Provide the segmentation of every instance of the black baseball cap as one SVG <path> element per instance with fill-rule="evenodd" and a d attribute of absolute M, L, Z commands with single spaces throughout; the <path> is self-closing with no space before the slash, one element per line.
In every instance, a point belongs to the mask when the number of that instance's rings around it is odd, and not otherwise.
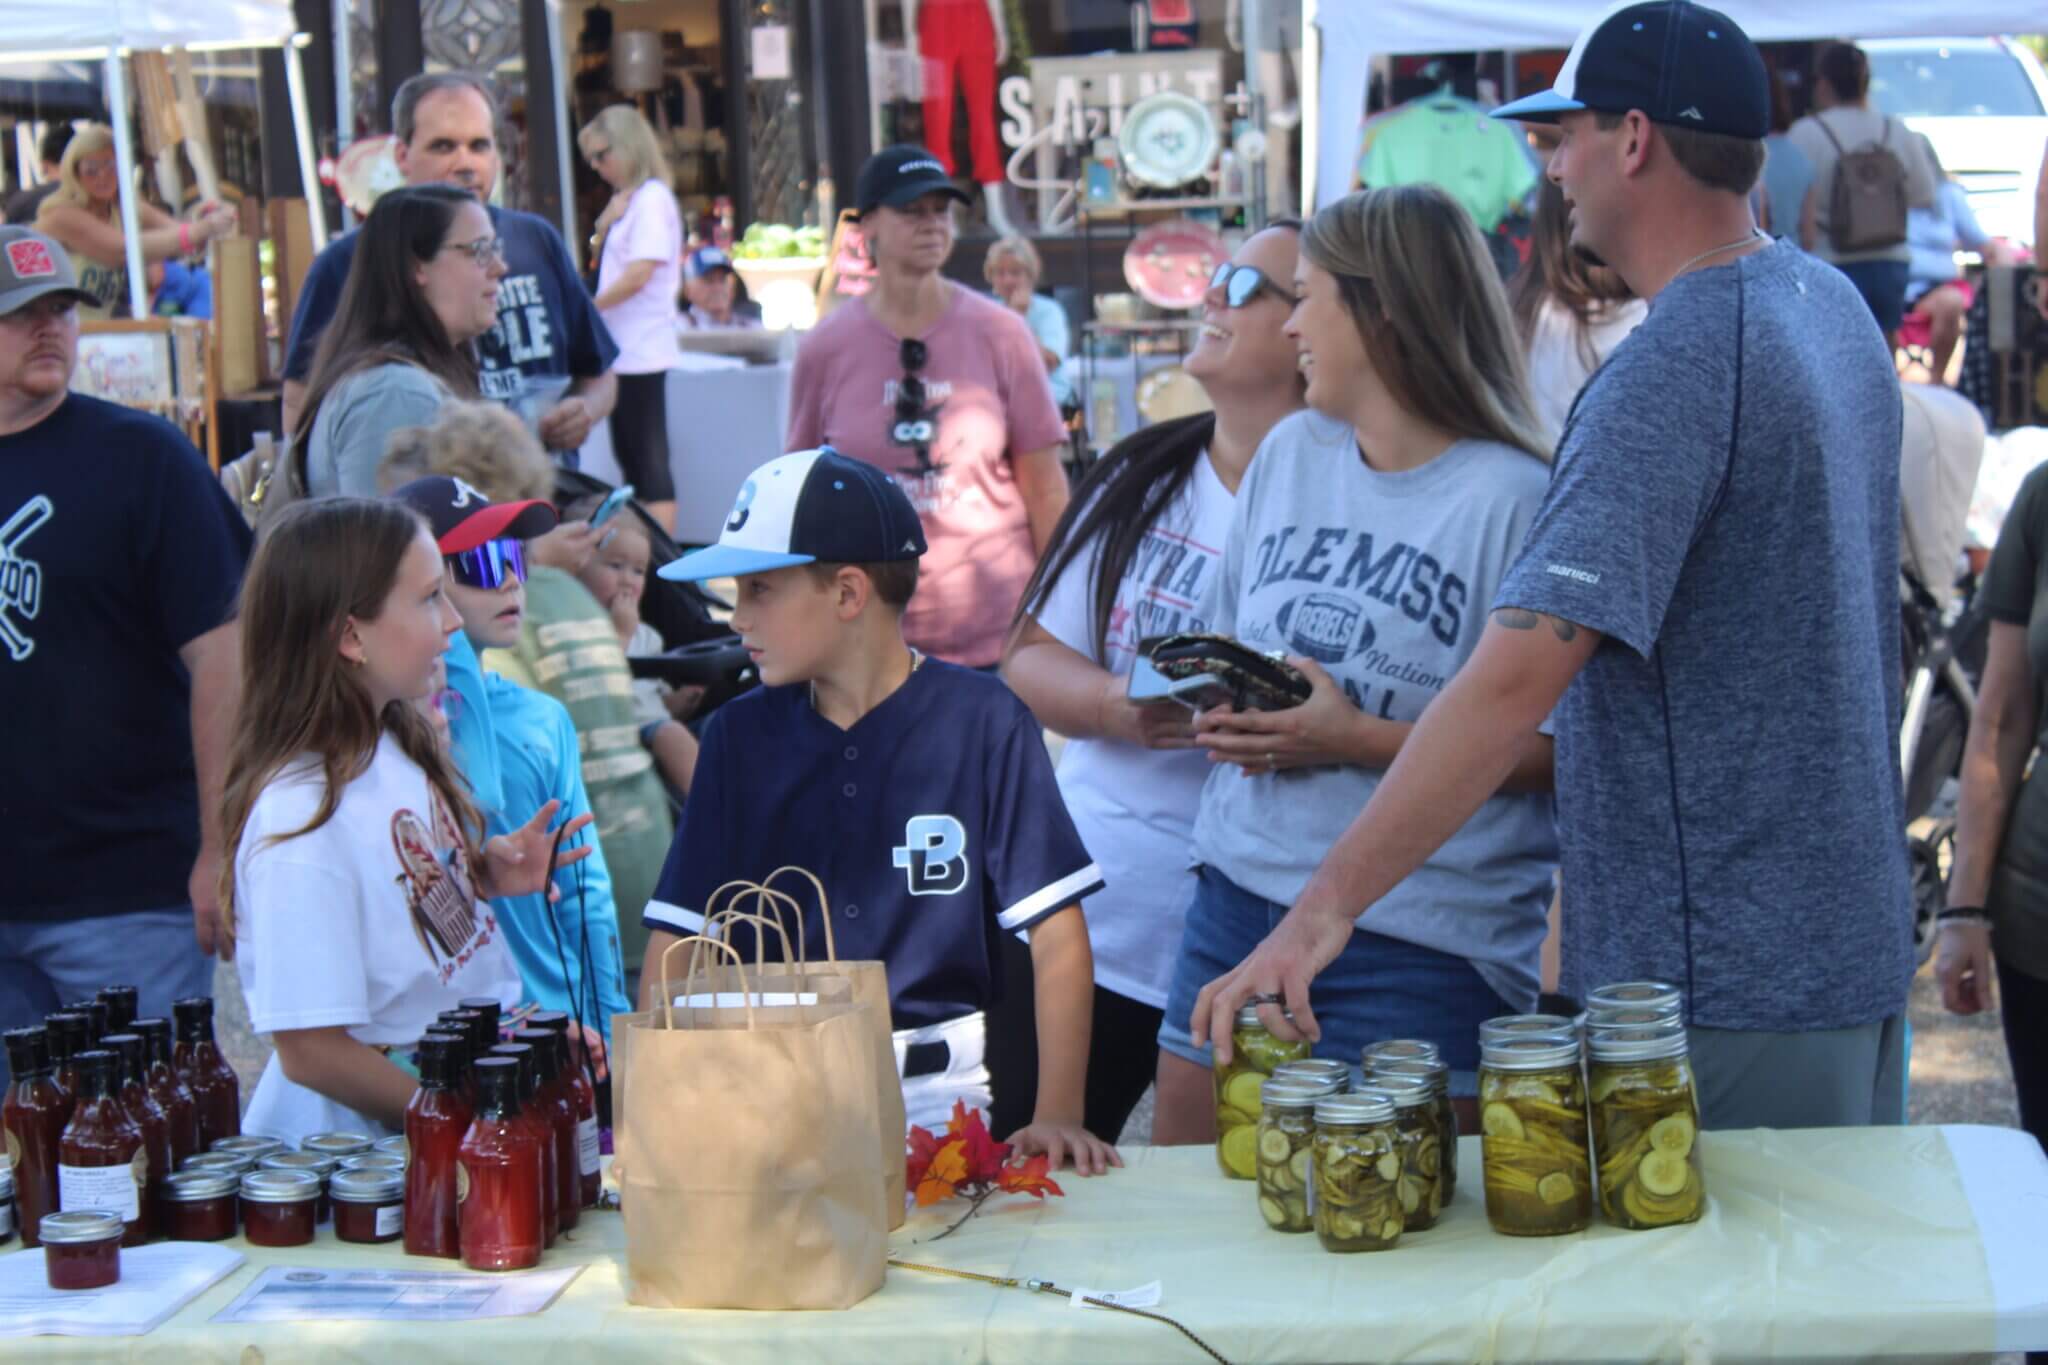
<path fill-rule="evenodd" d="M 744 483 L 717 543 L 676 559 L 658 570 L 658 577 L 682 582 L 752 574 L 808 563 L 876 563 L 918 559 L 928 546 L 916 511 L 894 478 L 876 466 L 841 454 L 828 446 L 784 455 L 757 468 Z"/>
<path fill-rule="evenodd" d="M 442 555 L 458 555 L 496 539 L 531 539 L 556 527 L 559 517 L 551 504 L 543 500 L 492 503 L 464 480 L 446 476 L 429 476 L 412 481 L 394 490 L 391 496 L 413 508 L 426 520 Z"/>
<path fill-rule="evenodd" d="M 874 153 L 862 166 L 856 179 L 856 209 L 862 217 L 877 207 L 902 208 L 929 193 L 944 193 L 964 204 L 972 203 L 971 198 L 954 183 L 937 157 L 927 148 L 911 144 L 899 144 Z"/>
<path fill-rule="evenodd" d="M 1650 0 L 1617 5 L 1578 37 L 1550 90 L 1493 109 L 1494 118 L 1553 123 L 1564 113 L 1582 110 L 1616 114 L 1639 109 L 1654 122 L 1749 140 L 1762 140 L 1771 130 L 1770 82 L 1762 57 L 1746 33 L 1725 14 L 1685 0 Z"/>

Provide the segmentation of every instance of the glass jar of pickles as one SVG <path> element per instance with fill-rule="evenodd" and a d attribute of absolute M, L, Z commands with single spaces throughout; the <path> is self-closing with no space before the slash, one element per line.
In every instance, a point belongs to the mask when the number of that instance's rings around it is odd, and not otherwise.
<path fill-rule="evenodd" d="M 1429 1083 L 1440 1146 L 1438 1158 L 1441 1171 L 1433 1172 L 1441 1182 L 1441 1205 L 1449 1205 L 1456 1191 L 1458 1162 L 1457 1157 L 1460 1124 L 1449 1092 L 1449 1066 L 1440 1060 L 1375 1060 L 1373 1068 L 1365 1080 L 1368 1087 L 1377 1084 L 1376 1077 L 1397 1075 L 1420 1077 Z"/>
<path fill-rule="evenodd" d="M 1383 1094 L 1364 1091 L 1323 1097 L 1316 1102 L 1312 1165 L 1314 1199 L 1311 1218 L 1323 1249 L 1341 1253 L 1387 1250 L 1397 1244 L 1404 1225 L 1398 1194 L 1401 1162 L 1393 1102 Z"/>
<path fill-rule="evenodd" d="M 1637 1230 L 1695 1222 L 1704 1210 L 1705 1194 L 1698 1152 L 1698 1108 L 1683 1026 L 1670 1022 L 1639 1029 L 1605 1029 L 1589 1034 L 1589 1088 L 1594 1139 L 1599 1156 L 1599 1190 L 1602 1213 L 1615 1226 Z"/>
<path fill-rule="evenodd" d="M 1502 1234 L 1524 1236 L 1558 1235 L 1580 1231 L 1589 1226 L 1593 1201 L 1586 1106 L 1578 1042 L 1530 1036 L 1500 1040 L 1483 1046 L 1478 1077 L 1486 1210 L 1490 1224 Z"/>
<path fill-rule="evenodd" d="M 1238 1012 L 1232 1035 L 1232 1059 L 1226 1067 L 1219 1060 L 1214 1067 L 1218 1165 L 1226 1177 L 1249 1180 L 1256 1179 L 1257 1124 L 1261 1109 L 1261 1086 L 1279 1064 L 1308 1058 L 1310 1045 L 1306 1040 L 1292 1044 L 1275 1038 L 1259 1020 L 1256 1006 L 1247 1005 Z"/>
<path fill-rule="evenodd" d="M 1299 1233 L 1311 1231 L 1314 1202 L 1312 1148 L 1315 1131 L 1314 1108 L 1319 1098 L 1342 1092 L 1335 1078 L 1328 1076 L 1287 1077 L 1277 1073 L 1262 1085 L 1262 1112 L 1256 1126 L 1258 1198 L 1259 1208 L 1267 1224 L 1278 1231 Z"/>
<path fill-rule="evenodd" d="M 1400 1169 L 1396 1190 L 1405 1232 L 1425 1231 L 1435 1225 L 1442 1209 L 1442 1141 L 1432 1085 L 1426 1077 L 1391 1074 L 1383 1068 L 1367 1078 L 1361 1093 L 1381 1093 L 1393 1104 Z"/>

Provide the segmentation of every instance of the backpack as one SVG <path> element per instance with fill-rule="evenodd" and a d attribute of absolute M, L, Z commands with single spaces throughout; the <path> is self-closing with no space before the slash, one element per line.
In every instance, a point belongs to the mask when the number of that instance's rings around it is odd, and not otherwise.
<path fill-rule="evenodd" d="M 1908 176 L 1904 161 L 1884 144 L 1892 128 L 1892 119 L 1885 117 L 1880 138 L 1848 153 L 1822 118 L 1814 119 L 1835 149 L 1837 159 L 1829 192 L 1829 241 L 1835 253 L 1844 254 L 1875 250 L 1904 244 L 1907 235 Z"/>

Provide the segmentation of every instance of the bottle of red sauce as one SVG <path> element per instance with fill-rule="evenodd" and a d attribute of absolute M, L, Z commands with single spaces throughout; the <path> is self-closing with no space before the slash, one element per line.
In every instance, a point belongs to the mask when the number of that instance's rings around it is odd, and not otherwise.
<path fill-rule="evenodd" d="M 472 1062 L 486 1054 L 489 1048 L 498 1042 L 495 1029 L 480 1012 L 467 1010 L 444 1011 L 437 1019 L 436 1029 L 460 1032 L 467 1039 L 469 1055 Z M 478 1102 L 474 1074 L 469 1074 L 464 1077 L 464 1094 L 473 1109 Z"/>
<path fill-rule="evenodd" d="M 578 1225 L 582 1203 L 580 1170 L 577 1151 L 577 1109 L 565 1075 L 565 1053 L 561 1036 L 547 1029 L 526 1028 L 513 1031 L 513 1042 L 527 1044 L 534 1049 L 538 1082 L 535 1105 L 551 1126 L 555 1148 L 556 1203 L 561 1230 L 572 1230 Z"/>
<path fill-rule="evenodd" d="M 528 1269 L 539 1262 L 545 1238 L 543 1204 L 543 1145 L 522 1120 L 520 1063 L 510 1057 L 485 1057 L 475 1062 L 481 1104 L 459 1150 L 460 1250 L 465 1266 L 478 1270 Z"/>
<path fill-rule="evenodd" d="M 60 1206 L 64 1211 L 95 1210 L 116 1214 L 125 1224 L 123 1246 L 140 1245 L 148 1236 L 144 1221 L 144 1172 L 136 1158 L 143 1153 L 144 1137 L 119 1097 L 120 1059 L 112 1052 L 93 1048 L 74 1057 L 80 1083 L 76 1107 L 60 1138 L 58 1177 Z"/>
<path fill-rule="evenodd" d="M 488 1054 L 511 1058 L 519 1064 L 521 1120 L 543 1149 L 542 1166 L 542 1202 L 546 1247 L 554 1247 L 561 1228 L 557 1147 L 551 1117 L 538 1100 L 539 1068 L 535 1049 L 528 1043 L 502 1043 L 492 1047 Z"/>
<path fill-rule="evenodd" d="M 458 1152 L 475 1116 L 455 1085 L 455 1072 L 466 1056 L 466 1039 L 432 1032 L 421 1039 L 418 1049 L 419 1086 L 406 1109 L 404 1128 L 408 1148 L 404 1198 L 404 1246 L 408 1254 L 454 1258 L 461 1255 Z"/>
<path fill-rule="evenodd" d="M 94 998 L 78 1001 L 63 1007 L 64 1012 L 83 1014 L 88 1019 L 87 1045 L 91 1048 L 99 1048 L 99 1039 L 109 1031 L 107 1027 L 108 1009 L 104 1001 Z"/>
<path fill-rule="evenodd" d="M 71 1099 L 54 1084 L 45 1028 L 31 1027 L 6 1031 L 4 1041 L 12 1079 L 0 1108 L 0 1137 L 4 1137 L 5 1155 L 12 1166 L 15 1193 L 24 1246 L 37 1246 L 41 1216 L 59 1211 L 58 1188 L 59 1145 L 72 1108 Z"/>
<path fill-rule="evenodd" d="M 139 988 L 130 984 L 101 987 L 95 998 L 105 1005 L 107 1011 L 103 1033 L 133 1033 L 132 1025 L 137 1015 L 139 1006 Z"/>
<path fill-rule="evenodd" d="M 601 1194 L 600 1140 L 595 1091 L 585 1065 L 585 1050 L 580 1042 L 572 1043 L 568 1037 L 569 1016 L 565 1012 L 551 1011 L 534 1014 L 530 1021 L 533 1026 L 559 1034 L 566 1063 L 564 1077 L 576 1104 L 581 1207 L 593 1207 Z"/>
<path fill-rule="evenodd" d="M 198 1112 L 200 1146 L 207 1151 L 221 1137 L 240 1135 L 239 1080 L 216 1046 L 213 1027 L 214 1001 L 208 997 L 191 997 L 173 1002 L 177 1037 L 172 1064 L 194 1096 Z"/>
<path fill-rule="evenodd" d="M 180 1169 L 187 1158 L 201 1151 L 197 1104 L 192 1092 L 178 1077 L 172 1065 L 172 1030 L 170 1021 L 160 1017 L 134 1020 L 131 1030 L 144 1039 L 147 1063 L 146 1087 L 169 1121 L 173 1160 Z"/>
<path fill-rule="evenodd" d="M 503 1009 L 495 997 L 464 997 L 458 1003 L 458 1009 L 466 1011 L 474 1010 L 483 1017 L 485 1030 L 490 1043 L 500 1041 L 499 1034 L 503 1020 Z"/>
<path fill-rule="evenodd" d="M 163 1180 L 174 1170 L 169 1118 L 147 1089 L 147 1045 L 140 1035 L 129 1033 L 110 1033 L 101 1040 L 105 1050 L 113 1051 L 121 1060 L 119 1097 L 143 1135 L 146 1166 L 144 1170 L 143 1219 L 146 1240 L 157 1237 Z"/>
<path fill-rule="evenodd" d="M 75 1056 L 92 1046 L 87 1037 L 89 1021 L 84 1015 L 71 1012 L 57 1012 L 46 1016 L 44 1022 L 53 1072 L 52 1079 L 65 1096 L 67 1106 L 74 1104 L 79 1081 L 74 1062 Z"/>

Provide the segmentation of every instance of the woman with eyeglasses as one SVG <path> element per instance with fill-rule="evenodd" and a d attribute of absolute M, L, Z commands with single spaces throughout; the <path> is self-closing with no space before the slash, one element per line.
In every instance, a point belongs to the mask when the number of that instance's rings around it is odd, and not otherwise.
<path fill-rule="evenodd" d="M 1249 237 L 1215 274 L 1205 299 L 1201 332 L 1183 367 L 1205 388 L 1215 411 L 1148 426 L 1117 444 L 1090 468 L 1028 586 L 1004 663 L 1004 677 L 1045 726 L 1069 738 L 1057 775 L 1067 807 L 1108 884 L 1087 911 L 1096 982 L 1084 1122 L 1089 1131 L 1114 1142 L 1158 1069 L 1157 1037 L 1194 877 L 1187 860 L 1202 787 L 1211 765 L 1195 748 L 1191 712 L 1177 703 L 1136 703 L 1128 696 L 1143 641 L 1162 634 L 1209 628 L 1201 604 L 1215 581 L 1241 482 L 1256 450 L 1277 423 L 1302 407 L 1302 384 L 1293 343 L 1282 331 L 1291 309 L 1300 222 L 1282 218 Z M 1010 980 L 990 1031 L 1030 1038 L 1031 992 Z M 997 1022 L 1006 1014 L 1021 1014 L 1023 1027 Z"/>
<path fill-rule="evenodd" d="M 942 272 L 956 242 L 953 205 L 968 199 L 927 149 L 903 144 L 877 152 L 862 166 L 854 187 L 862 237 L 877 270 L 871 289 L 827 314 L 802 342 L 794 365 L 786 446 L 793 451 L 826 445 L 892 473 L 918 510 L 928 542 L 917 591 L 904 616 L 904 635 L 914 649 L 949 662 L 990 670 L 998 663 L 1010 622 L 1038 556 L 1069 500 L 1062 458 L 1066 437 L 1037 342 L 1021 317 L 998 301 L 946 279 Z"/>
<path fill-rule="evenodd" d="M 101 320 L 131 315 L 125 232 L 121 218 L 121 185 L 111 128 L 91 122 L 76 130 L 60 163 L 58 188 L 39 206 L 35 228 L 60 243 L 71 256 L 81 288 L 93 296 L 94 303 L 80 305 L 80 318 Z M 234 208 L 218 205 L 208 207 L 189 222 L 181 222 L 146 200 L 137 200 L 142 260 L 150 266 L 203 250 L 206 243 L 233 231 L 237 220 Z"/>
<path fill-rule="evenodd" d="M 488 899 L 543 892 L 550 872 L 588 857 L 577 836 L 588 815 L 554 826 L 558 803 L 548 802 L 523 823 L 492 837 L 420 704 L 436 685 L 449 641 L 462 624 L 447 594 L 443 554 L 427 521 L 399 502 L 324 497 L 284 509 L 251 561 L 240 605 L 243 703 L 236 711 L 222 802 L 225 845 L 221 901 L 253 1027 L 276 1046 L 243 1119 L 243 1131 L 296 1143 L 311 1132 L 396 1132 L 416 1084 L 403 1056 L 439 1013 L 469 996 L 491 996 L 509 1009 L 523 997 L 520 975 Z"/>
<path fill-rule="evenodd" d="M 1190 1028 L 1199 989 L 1238 965 L 1286 912 L 1397 756 L 1413 724 L 1476 647 L 1497 586 L 1516 557 L 1548 485 L 1550 445 L 1529 397 L 1525 364 L 1496 268 L 1470 215 L 1442 189 L 1419 185 L 1357 192 L 1323 209 L 1304 226 L 1287 333 L 1296 346 L 1308 408 L 1273 427 L 1243 482 L 1207 625 L 1258 650 L 1284 653 L 1313 686 L 1305 703 L 1275 712 L 1214 707 L 1195 718 L 1195 743 L 1212 761 L 1194 828 L 1192 856 L 1199 865 L 1162 1026 L 1155 1142 L 1204 1142 L 1215 1136 L 1209 1048 L 1195 1046 Z M 1492 1015 L 1533 1010 L 1557 848 L 1551 810 L 1552 742 L 1533 740 L 1504 785 L 1442 850 L 1363 918 L 1311 997 L 1322 1034 L 1315 1053 L 1355 1063 L 1365 1043 L 1419 1037 L 1439 1045 L 1455 1097 L 1474 1093 L 1478 1024 Z"/>
<path fill-rule="evenodd" d="M 291 440 L 310 495 L 376 496 L 378 467 L 390 436 L 405 427 L 429 425 L 450 398 L 476 398 L 478 363 L 472 343 L 497 324 L 497 293 L 506 268 L 496 231 L 481 202 L 471 192 L 448 184 L 396 188 L 381 196 L 362 227 L 334 318 L 322 334 L 308 378 L 307 397 Z"/>
<path fill-rule="evenodd" d="M 681 359 L 676 339 L 684 235 L 682 220 L 655 131 L 634 107 L 622 104 L 607 107 L 579 131 L 578 144 L 590 167 L 614 192 L 597 222 L 592 247 L 599 264 L 595 303 L 620 350 L 612 371 L 618 376 L 619 399 L 609 419 L 613 450 L 624 483 L 633 485 L 641 505 L 667 529 L 674 529 L 675 494 L 666 424 L 665 375 Z"/>

